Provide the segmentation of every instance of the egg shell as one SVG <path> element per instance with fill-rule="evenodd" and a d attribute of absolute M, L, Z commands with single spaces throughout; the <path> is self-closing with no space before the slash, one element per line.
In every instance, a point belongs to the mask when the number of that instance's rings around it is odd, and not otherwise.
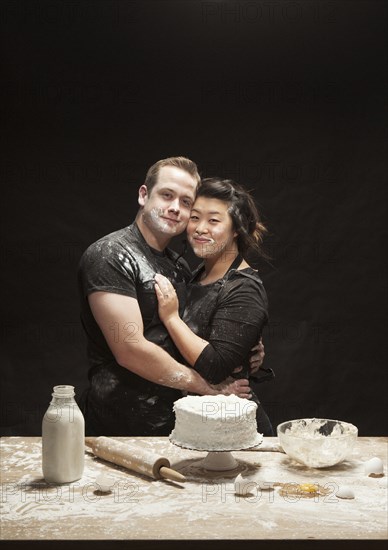
<path fill-rule="evenodd" d="M 354 499 L 355 497 L 355 495 L 354 490 L 347 486 L 341 486 L 336 493 L 336 496 L 342 499 Z"/>
<path fill-rule="evenodd" d="M 104 474 L 102 474 L 96 478 L 95 482 L 97 486 L 97 490 L 101 491 L 102 492 L 109 492 L 111 491 L 111 487 L 114 485 L 115 481 L 114 479 L 109 477 Z"/>
<path fill-rule="evenodd" d="M 254 480 L 247 478 L 243 478 L 240 473 L 236 478 L 234 482 L 234 490 L 235 494 L 245 496 L 249 494 L 253 494 L 256 493 L 257 489 L 257 484 Z"/>
<path fill-rule="evenodd" d="M 377 475 L 379 476 L 383 474 L 384 472 L 384 467 L 383 463 L 381 459 L 377 457 L 373 457 L 373 458 L 369 460 L 364 463 L 364 471 L 366 475 L 371 476 Z"/>

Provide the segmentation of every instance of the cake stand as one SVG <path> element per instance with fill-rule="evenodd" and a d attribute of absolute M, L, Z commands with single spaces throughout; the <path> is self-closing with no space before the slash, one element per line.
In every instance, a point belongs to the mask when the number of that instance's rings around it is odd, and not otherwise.
<path fill-rule="evenodd" d="M 212 471 L 227 471 L 232 470 L 238 467 L 238 462 L 232 454 L 232 451 L 237 451 L 242 450 L 251 449 L 258 446 L 261 442 L 257 444 L 250 447 L 246 447 L 243 449 L 232 449 L 228 450 L 222 449 L 218 450 L 214 449 L 211 450 L 192 446 L 190 447 L 177 444 L 176 442 L 170 439 L 171 442 L 175 445 L 182 448 L 199 451 L 205 451 L 208 453 L 205 458 L 200 461 L 199 465 L 204 469 Z"/>
<path fill-rule="evenodd" d="M 237 460 L 233 456 L 231 451 L 208 451 L 208 453 L 204 459 L 200 463 L 201 467 L 208 470 L 215 471 L 225 471 L 232 470 L 237 468 L 238 464 Z"/>

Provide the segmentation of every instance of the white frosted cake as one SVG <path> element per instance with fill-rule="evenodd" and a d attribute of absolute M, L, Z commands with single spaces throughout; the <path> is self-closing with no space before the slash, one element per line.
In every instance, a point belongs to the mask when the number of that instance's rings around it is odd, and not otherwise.
<path fill-rule="evenodd" d="M 258 445 L 262 440 L 262 435 L 257 432 L 256 412 L 257 406 L 253 401 L 240 398 L 234 395 L 227 396 L 221 395 L 214 396 L 188 396 L 177 400 L 174 404 L 174 410 L 176 418 L 174 429 L 170 435 L 170 440 L 177 445 L 198 450 L 217 451 L 228 451 L 248 448 Z"/>

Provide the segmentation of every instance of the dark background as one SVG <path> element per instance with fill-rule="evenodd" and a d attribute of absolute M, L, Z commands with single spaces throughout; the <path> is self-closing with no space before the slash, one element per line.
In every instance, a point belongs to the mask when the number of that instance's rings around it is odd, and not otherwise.
<path fill-rule="evenodd" d="M 274 425 L 287 419 L 312 416 L 343 419 L 358 425 L 360 435 L 386 435 L 386 319 L 385 190 L 386 62 L 385 47 L 386 3 L 377 1 L 313 1 L 239 2 L 87 0 L 9 1 L 0 2 L 2 34 L 1 132 L 2 228 L 2 369 L 1 422 L 3 435 L 39 435 L 41 419 L 48 404 L 52 387 L 57 384 L 75 384 L 78 397 L 87 384 L 85 342 L 79 320 L 76 280 L 77 263 L 84 249 L 98 238 L 131 222 L 137 210 L 137 191 L 149 166 L 162 157 L 184 154 L 197 162 L 203 176 L 219 175 L 232 178 L 252 188 L 270 232 L 265 244 L 272 262 L 260 262 L 260 269 L 270 300 L 270 324 L 265 331 L 266 365 L 276 370 L 276 379 L 257 388 Z"/>

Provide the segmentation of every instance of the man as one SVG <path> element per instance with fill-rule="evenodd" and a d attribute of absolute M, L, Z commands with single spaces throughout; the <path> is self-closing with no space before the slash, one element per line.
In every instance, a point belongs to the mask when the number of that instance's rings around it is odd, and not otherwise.
<path fill-rule="evenodd" d="M 173 427 L 174 419 L 172 408 L 173 402 L 181 396 L 180 390 L 209 395 L 221 392 L 206 382 L 198 373 L 176 361 L 177 352 L 157 314 L 157 301 L 154 289 L 154 275 L 159 272 L 169 278 L 178 294 L 181 310 L 185 303 L 185 286 L 190 276 L 190 271 L 185 261 L 167 247 L 172 237 L 185 231 L 200 178 L 195 163 L 183 157 L 173 157 L 159 161 L 148 170 L 145 183 L 140 186 L 138 200 L 140 207 L 134 223 L 99 240 L 87 249 L 80 262 L 79 279 L 81 302 L 81 319 L 88 338 L 88 354 L 91 367 L 89 371 L 90 386 L 85 396 L 83 405 L 88 435 L 167 435 Z M 248 380 L 237 380 L 222 391 L 249 397 Z"/>

